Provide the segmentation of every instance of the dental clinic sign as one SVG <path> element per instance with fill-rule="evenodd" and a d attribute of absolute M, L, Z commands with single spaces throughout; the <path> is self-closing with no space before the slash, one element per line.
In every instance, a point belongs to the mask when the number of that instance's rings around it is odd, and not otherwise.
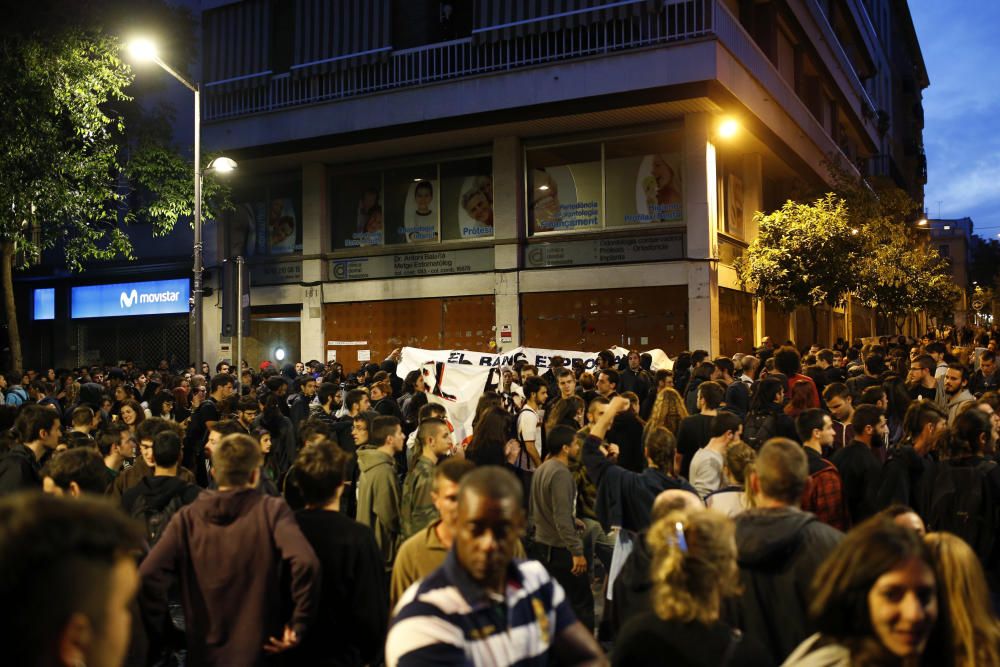
<path fill-rule="evenodd" d="M 165 280 L 75 287 L 71 289 L 71 318 L 116 317 L 138 315 L 153 315 L 187 313 L 189 309 L 190 286 L 188 278 Z"/>

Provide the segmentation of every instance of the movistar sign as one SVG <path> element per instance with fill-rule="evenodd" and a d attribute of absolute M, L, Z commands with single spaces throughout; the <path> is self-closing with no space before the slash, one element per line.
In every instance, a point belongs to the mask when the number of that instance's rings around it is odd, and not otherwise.
<path fill-rule="evenodd" d="M 75 287 L 71 288 L 71 318 L 110 317 L 136 315 L 148 315 L 182 313 L 188 312 L 189 306 L 190 287 L 187 279 L 168 280 Z"/>

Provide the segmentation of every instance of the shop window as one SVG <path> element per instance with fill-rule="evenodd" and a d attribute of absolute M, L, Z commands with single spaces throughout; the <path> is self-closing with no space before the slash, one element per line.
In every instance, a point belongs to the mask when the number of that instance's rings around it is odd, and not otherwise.
<path fill-rule="evenodd" d="M 383 245 L 430 245 L 445 240 L 493 238 L 493 199 L 491 158 L 486 157 L 440 163 L 429 163 L 375 171 L 334 174 L 331 178 L 331 213 L 333 246 L 334 250 Z"/>
<path fill-rule="evenodd" d="M 384 197 L 385 203 L 384 236 L 386 245 L 416 244 L 439 241 L 439 219 L 440 209 L 437 164 L 429 164 L 386 171 L 384 175 Z"/>
<path fill-rule="evenodd" d="M 232 198 L 235 206 L 233 211 L 227 215 L 227 257 L 244 256 L 284 255 L 302 251 L 302 195 L 301 180 L 296 176 L 274 177 L 265 182 L 257 182 L 234 190 Z"/>
<path fill-rule="evenodd" d="M 442 235 L 445 240 L 492 238 L 494 234 L 492 166 L 490 157 L 443 163 L 440 167 L 441 199 L 440 214 Z"/>
<path fill-rule="evenodd" d="M 683 221 L 683 189 L 681 165 L 682 135 L 678 132 L 648 135 L 607 142 L 605 146 L 607 211 L 606 221 L 607 227 Z"/>
<path fill-rule="evenodd" d="M 527 170 L 528 174 L 528 195 L 526 199 L 528 207 L 528 225 L 531 233 L 593 229 L 600 228 L 603 204 L 601 168 L 602 148 L 600 143 L 590 144 L 580 144 L 532 150 L 528 152 Z"/>
<path fill-rule="evenodd" d="M 682 133 L 677 131 L 626 137 L 603 142 L 531 149 L 527 153 L 528 183 L 527 214 L 530 233 L 583 230 L 655 224 L 682 223 L 684 219 L 683 200 Z"/>

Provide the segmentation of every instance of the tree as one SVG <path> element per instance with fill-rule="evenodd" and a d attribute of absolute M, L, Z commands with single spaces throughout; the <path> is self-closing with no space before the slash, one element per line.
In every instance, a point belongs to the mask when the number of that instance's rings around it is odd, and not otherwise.
<path fill-rule="evenodd" d="M 847 294 L 855 285 L 854 275 L 859 261 L 859 236 L 849 223 L 848 213 L 844 202 L 831 193 L 811 204 L 802 204 L 787 200 L 782 208 L 770 214 L 755 213 L 759 234 L 738 262 L 736 268 L 744 288 L 750 288 L 758 298 L 777 305 L 787 312 L 792 312 L 800 305 L 810 309 L 814 338 L 817 333 L 817 307 L 824 304 L 834 306 L 843 302 Z"/>
<path fill-rule="evenodd" d="M 865 261 L 858 265 L 856 293 L 863 303 L 874 308 L 885 321 L 892 323 L 897 333 L 901 333 L 905 318 L 923 311 L 930 313 L 952 312 L 955 300 L 961 297 L 962 290 L 953 282 L 946 262 L 913 233 L 885 218 L 869 222 L 865 231 L 863 244 Z"/>
<path fill-rule="evenodd" d="M 161 115 L 152 120 L 144 132 L 127 134 L 126 119 L 142 119 L 143 112 L 127 93 L 134 73 L 120 55 L 121 43 L 101 25 L 82 22 L 73 3 L 42 3 L 41 20 L 0 38 L 0 96 L 7 108 L 0 116 L 0 264 L 13 366 L 20 369 L 22 361 L 12 277 L 15 264 L 36 261 L 47 248 L 60 247 L 68 269 L 79 272 L 87 262 L 134 257 L 125 226 L 139 219 L 152 223 L 159 234 L 167 233 L 180 216 L 190 215 L 193 204 L 193 170 L 169 144 L 169 133 L 164 134 Z M 219 191 L 219 186 L 206 179 L 206 198 Z M 108 4 L 103 15 L 113 15 L 114 2 Z M 52 11 L 59 4 L 67 7 L 64 13 Z M 101 12 L 85 15 L 93 21 Z M 82 3 L 89 12 L 94 4 Z M 133 128 L 143 128 L 141 120 Z"/>

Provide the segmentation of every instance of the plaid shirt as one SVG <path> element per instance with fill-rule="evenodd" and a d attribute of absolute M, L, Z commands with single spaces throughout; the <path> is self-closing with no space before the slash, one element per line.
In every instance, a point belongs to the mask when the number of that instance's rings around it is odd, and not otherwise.
<path fill-rule="evenodd" d="M 806 447 L 810 473 L 801 501 L 801 508 L 816 515 L 819 520 L 845 533 L 851 525 L 843 493 L 841 477 L 836 467 L 813 450 Z"/>

